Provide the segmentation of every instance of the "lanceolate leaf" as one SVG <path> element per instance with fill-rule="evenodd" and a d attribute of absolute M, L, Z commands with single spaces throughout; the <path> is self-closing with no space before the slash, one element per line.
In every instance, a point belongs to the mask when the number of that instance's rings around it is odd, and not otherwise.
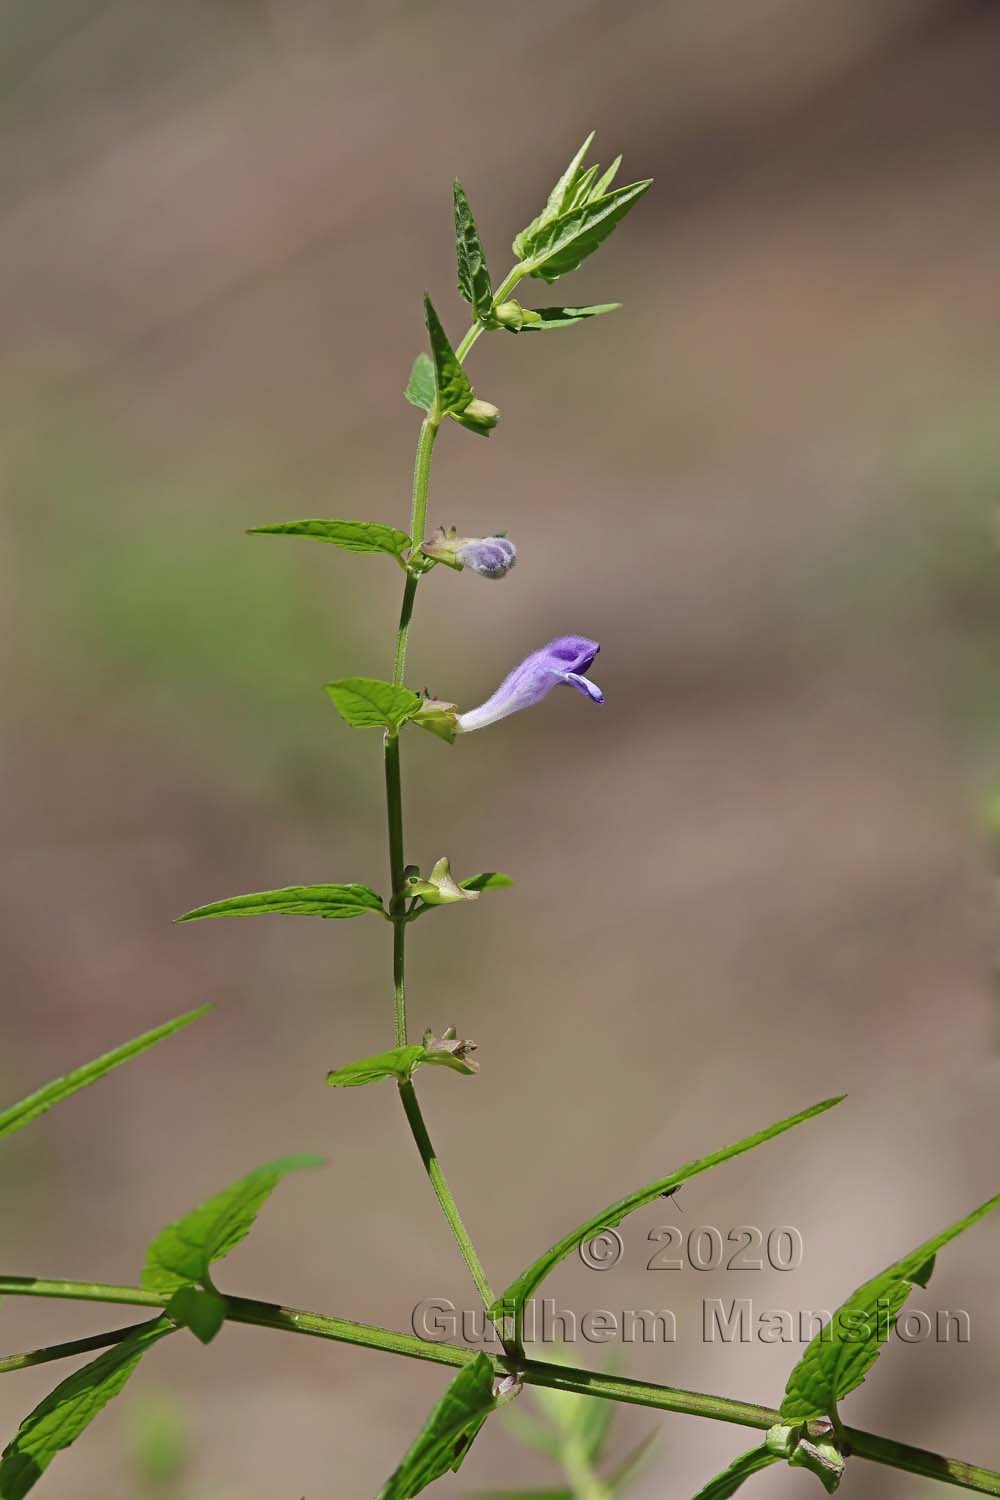
<path fill-rule="evenodd" d="M 354 1087 L 393 1077 L 403 1081 L 409 1078 L 416 1064 L 424 1057 L 425 1049 L 420 1043 L 392 1049 L 384 1053 L 354 1062 L 330 1072 L 327 1077 L 327 1084 L 333 1087 Z"/>
<path fill-rule="evenodd" d="M 573 196 L 583 172 L 582 164 L 597 132 L 591 131 L 551 191 L 545 208 L 513 241 L 513 251 L 519 260 L 525 258 L 524 245 L 541 227 L 559 216 L 573 206 Z"/>
<path fill-rule="evenodd" d="M 468 199 L 460 183 L 456 181 L 454 185 L 454 210 L 458 279 L 458 288 L 463 298 L 471 305 L 476 318 L 485 320 L 491 311 L 493 299 L 492 286 L 481 242 Z"/>
<path fill-rule="evenodd" d="M 651 179 L 637 182 L 586 202 L 541 226 L 526 238 L 523 245 L 524 262 L 530 274 L 550 282 L 575 269 L 609 236 L 651 184 Z"/>
<path fill-rule="evenodd" d="M 397 558 L 412 545 L 410 537 L 397 529 L 377 523 L 330 519 L 307 519 L 252 528 L 248 534 L 261 535 L 301 536 L 332 544 L 345 550 L 364 553 L 386 553 Z"/>
<path fill-rule="evenodd" d="M 441 413 L 462 413 L 472 400 L 474 393 L 469 381 L 453 350 L 429 297 L 425 294 L 424 301 L 425 319 L 431 346 L 435 375 L 436 402 Z"/>
<path fill-rule="evenodd" d="M 490 889 L 497 889 L 510 887 L 514 883 L 512 878 L 500 872 L 484 872 L 464 880 L 459 883 L 465 890 L 479 891 Z"/>
<path fill-rule="evenodd" d="M 405 688 L 380 680 L 361 678 L 348 678 L 326 684 L 325 689 L 343 718 L 353 727 L 383 727 L 395 730 L 418 713 L 423 701 L 419 695 Z"/>
<path fill-rule="evenodd" d="M 780 1461 L 779 1457 L 768 1450 L 766 1446 L 761 1445 L 739 1456 L 734 1462 L 699 1491 L 693 1500 L 729 1500 L 748 1478 Z"/>
<path fill-rule="evenodd" d="M 1000 1201 L 998 1194 L 951 1226 L 936 1235 L 857 1289 L 835 1312 L 830 1325 L 815 1336 L 789 1377 L 781 1410 L 782 1419 L 792 1421 L 833 1413 L 839 1399 L 860 1385 L 878 1357 L 913 1286 L 927 1284 L 937 1251 L 994 1209 Z"/>
<path fill-rule="evenodd" d="M 524 311 L 524 320 L 521 331 L 545 331 L 569 326 L 620 308 L 622 304 L 614 303 L 580 307 L 551 307 Z"/>
<path fill-rule="evenodd" d="M 493 1371 L 488 1357 L 481 1353 L 459 1372 L 429 1416 L 423 1429 L 379 1494 L 378 1500 L 409 1500 L 450 1470 L 458 1470 L 473 1440 L 496 1404 L 493 1395 Z"/>
<path fill-rule="evenodd" d="M 700 1173 L 757 1147 L 800 1124 L 826 1111 L 841 1101 L 842 1095 L 824 1101 L 710 1155 L 686 1164 L 667 1176 L 617 1201 L 566 1235 L 520 1274 L 490 1308 L 490 1316 L 497 1319 L 519 1313 L 530 1296 L 557 1265 L 600 1230 L 618 1225 L 627 1215 Z"/>
<path fill-rule="evenodd" d="M 429 412 L 434 403 L 435 385 L 434 365 L 427 353 L 421 352 L 416 356 L 407 386 L 404 392 L 405 397 L 410 404 Z"/>
<path fill-rule="evenodd" d="M 34 1486 L 58 1452 L 71 1445 L 108 1402 L 121 1391 L 144 1353 L 154 1343 L 174 1330 L 173 1324 L 165 1318 L 159 1318 L 106 1351 L 62 1382 L 23 1421 L 15 1437 L 5 1450 L 0 1465 L 0 1497 L 4 1500 L 21 1500 Z"/>
<path fill-rule="evenodd" d="M 192 1011 L 149 1031 L 70 1073 L 48 1084 L 0 1113 L 0 1137 L 10 1134 L 24 1127 L 57 1103 L 98 1080 L 123 1063 L 205 1015 L 211 1007 L 206 1006 Z"/>
<path fill-rule="evenodd" d="M 299 1155 L 281 1159 L 256 1169 L 162 1230 L 149 1245 L 141 1285 L 153 1291 L 167 1293 L 181 1287 L 195 1285 L 211 1290 L 211 1265 L 225 1256 L 248 1235 L 259 1211 L 284 1175 L 294 1170 L 323 1165 L 322 1157 Z"/>
<path fill-rule="evenodd" d="M 384 910 L 382 899 L 372 888 L 357 884 L 325 884 L 304 886 L 292 886 L 269 891 L 250 893 L 220 900 L 197 908 L 175 919 L 180 923 L 216 917 L 244 917 L 262 914 L 316 915 L 328 919 L 345 919 L 371 912 L 382 914 Z"/>

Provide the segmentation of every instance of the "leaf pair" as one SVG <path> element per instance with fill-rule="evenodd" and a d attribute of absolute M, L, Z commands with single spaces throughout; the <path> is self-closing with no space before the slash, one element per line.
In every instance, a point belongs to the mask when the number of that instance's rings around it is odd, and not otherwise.
<path fill-rule="evenodd" d="M 651 185 L 651 178 L 612 190 L 611 185 L 620 165 L 620 156 L 601 176 L 597 165 L 585 168 L 583 164 L 594 137 L 591 132 L 552 190 L 542 213 L 517 235 L 513 243 L 514 252 L 530 275 L 551 282 L 575 269 L 602 244 Z"/>

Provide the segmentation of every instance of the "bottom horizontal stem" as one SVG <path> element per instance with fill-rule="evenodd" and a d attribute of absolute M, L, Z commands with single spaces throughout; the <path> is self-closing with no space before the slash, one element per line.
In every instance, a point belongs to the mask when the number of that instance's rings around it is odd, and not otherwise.
<path fill-rule="evenodd" d="M 681 1414 L 694 1415 L 765 1431 L 780 1420 L 780 1414 L 772 1408 L 721 1397 L 532 1360 L 517 1364 L 503 1355 L 492 1355 L 492 1364 L 499 1375 L 516 1370 L 525 1383 Z M 226 1297 L 228 1321 L 370 1347 L 459 1369 L 476 1358 L 476 1350 L 320 1314 L 240 1297 Z M 986 1495 L 1000 1496 L 1000 1473 L 853 1428 L 844 1429 L 852 1456 Z M 0 1275 L 0 1295 L 24 1295 L 163 1308 L 170 1297 L 128 1286 Z M 0 1360 L 0 1371 L 21 1368 L 116 1343 L 130 1330 L 115 1331 Z"/>

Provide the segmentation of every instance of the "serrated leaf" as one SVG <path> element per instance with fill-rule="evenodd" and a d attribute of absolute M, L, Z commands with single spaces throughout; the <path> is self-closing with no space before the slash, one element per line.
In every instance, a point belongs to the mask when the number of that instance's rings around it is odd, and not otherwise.
<path fill-rule="evenodd" d="M 348 678 L 325 684 L 325 690 L 346 722 L 354 728 L 381 727 L 395 730 L 420 711 L 423 700 L 417 693 L 381 680 L 362 678 Z"/>
<path fill-rule="evenodd" d="M 166 1307 L 167 1314 L 173 1321 L 190 1330 L 204 1345 L 210 1343 L 221 1329 L 226 1317 L 226 1305 L 224 1299 L 214 1292 L 188 1285 L 181 1287 L 174 1293 Z"/>
<path fill-rule="evenodd" d="M 434 403 L 435 391 L 434 363 L 424 351 L 416 356 L 404 394 L 407 401 L 426 412 L 430 411 Z"/>
<path fill-rule="evenodd" d="M 176 919 L 178 923 L 218 917 L 245 917 L 263 914 L 315 915 L 328 919 L 345 919 L 371 912 L 381 915 L 384 911 L 382 899 L 372 888 L 358 884 L 321 884 L 304 886 L 291 886 L 268 891 L 249 893 L 217 901 L 191 910 Z"/>
<path fill-rule="evenodd" d="M 829 1326 L 815 1336 L 790 1374 L 780 1411 L 783 1420 L 798 1421 L 812 1417 L 832 1415 L 839 1399 L 859 1386 L 878 1357 L 914 1285 L 926 1286 L 938 1250 L 989 1213 L 1000 1201 L 998 1194 L 858 1288 L 835 1312 Z"/>
<path fill-rule="evenodd" d="M 575 269 L 602 244 L 651 185 L 650 179 L 634 183 L 588 201 L 542 225 L 528 237 L 523 246 L 523 262 L 528 273 L 549 282 Z"/>
<path fill-rule="evenodd" d="M 435 403 L 440 413 L 462 413 L 474 397 L 473 389 L 453 350 L 429 296 L 425 293 L 424 300 L 425 320 L 430 341 L 435 377 Z"/>
<path fill-rule="evenodd" d="M 512 886 L 514 882 L 512 878 L 500 872 L 493 871 L 478 874 L 460 882 L 460 886 L 466 890 L 477 891 L 505 888 Z"/>
<path fill-rule="evenodd" d="M 493 1370 L 488 1357 L 481 1353 L 460 1371 L 432 1411 L 419 1435 L 379 1494 L 378 1500 L 409 1500 L 450 1470 L 457 1470 L 463 1461 L 472 1442 L 496 1403 L 493 1396 Z"/>
<path fill-rule="evenodd" d="M 205 1015 L 212 1007 L 204 1006 L 148 1031 L 106 1054 L 43 1087 L 0 1112 L 0 1137 L 11 1134 L 27 1125 L 63 1099 L 94 1083 L 125 1062 Z"/>
<path fill-rule="evenodd" d="M 529 225 L 516 236 L 513 245 L 514 254 L 521 260 L 525 258 L 523 246 L 541 227 L 559 216 L 572 206 L 573 193 L 582 171 L 582 164 L 597 132 L 591 131 L 551 191 L 544 209 Z"/>
<path fill-rule="evenodd" d="M 71 1445 L 110 1400 L 122 1390 L 143 1355 L 151 1345 L 174 1330 L 172 1324 L 164 1318 L 157 1319 L 111 1348 L 59 1384 L 22 1422 L 15 1437 L 4 1451 L 0 1469 L 0 1497 L 4 1500 L 21 1500 L 35 1485 L 57 1453 Z"/>
<path fill-rule="evenodd" d="M 615 303 L 578 307 L 550 307 L 538 309 L 525 310 L 525 318 L 521 331 L 543 331 L 571 326 L 585 320 L 620 308 L 623 304 Z"/>
<path fill-rule="evenodd" d="M 249 535 L 301 536 L 328 543 L 349 551 L 361 553 L 385 553 L 398 558 L 412 545 L 410 537 L 397 529 L 378 523 L 331 519 L 308 519 L 250 528 Z"/>
<path fill-rule="evenodd" d="M 165 1294 L 186 1285 L 200 1285 L 211 1291 L 211 1265 L 226 1255 L 248 1235 L 259 1211 L 283 1177 L 291 1171 L 324 1164 L 321 1157 L 297 1154 L 257 1168 L 162 1230 L 149 1245 L 141 1280 L 144 1288 Z"/>
<path fill-rule="evenodd" d="M 409 1078 L 418 1062 L 424 1058 L 425 1049 L 420 1043 L 395 1048 L 381 1054 L 356 1061 L 330 1072 L 327 1077 L 327 1084 L 333 1087 L 350 1087 L 359 1086 L 393 1077 L 403 1081 Z"/>
<path fill-rule="evenodd" d="M 759 1146 L 835 1106 L 845 1096 L 839 1096 L 821 1102 L 718 1151 L 684 1165 L 667 1176 L 620 1199 L 566 1235 L 523 1271 L 496 1300 L 490 1309 L 490 1316 L 495 1319 L 520 1313 L 526 1301 L 556 1266 L 602 1229 L 615 1227 L 630 1213 L 670 1191 L 696 1175 Z"/>
<path fill-rule="evenodd" d="M 456 180 L 453 187 L 458 283 L 460 294 L 470 304 L 477 319 L 486 320 L 492 308 L 493 296 L 492 285 L 478 231 L 467 196 L 460 183 Z"/>
<path fill-rule="evenodd" d="M 714 1478 L 695 1496 L 693 1500 L 729 1500 L 748 1478 L 781 1460 L 762 1445 L 740 1455 L 734 1462 Z"/>

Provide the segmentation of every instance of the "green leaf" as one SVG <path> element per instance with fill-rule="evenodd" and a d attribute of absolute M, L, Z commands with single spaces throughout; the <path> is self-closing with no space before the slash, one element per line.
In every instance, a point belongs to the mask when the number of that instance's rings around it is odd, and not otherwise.
<path fill-rule="evenodd" d="M 226 1317 L 226 1301 L 214 1291 L 206 1291 L 190 1285 L 181 1287 L 174 1293 L 166 1307 L 167 1315 L 180 1325 L 188 1328 L 204 1344 L 210 1343 L 221 1329 Z"/>
<path fill-rule="evenodd" d="M 478 874 L 460 882 L 460 886 L 466 890 L 479 891 L 490 889 L 497 889 L 510 887 L 514 883 L 512 878 L 500 872 L 491 871 Z"/>
<path fill-rule="evenodd" d="M 545 209 L 523 230 L 516 236 L 513 245 L 514 254 L 521 260 L 525 259 L 525 243 L 544 226 L 572 207 L 575 191 L 583 172 L 582 164 L 597 132 L 591 131 L 549 194 Z"/>
<path fill-rule="evenodd" d="M 766 1446 L 761 1445 L 740 1455 L 735 1461 L 699 1491 L 693 1500 L 729 1500 L 748 1478 L 780 1461 L 779 1457 L 768 1450 Z"/>
<path fill-rule="evenodd" d="M 429 413 L 434 402 L 435 388 L 434 363 L 424 351 L 416 356 L 404 394 L 407 402 Z"/>
<path fill-rule="evenodd" d="M 424 700 L 419 695 L 403 687 L 379 680 L 363 678 L 348 678 L 326 684 L 325 689 L 341 715 L 350 726 L 359 728 L 383 727 L 395 730 L 418 713 Z"/>
<path fill-rule="evenodd" d="M 410 1077 L 415 1067 L 423 1058 L 425 1050 L 419 1043 L 395 1048 L 383 1053 L 348 1064 L 328 1074 L 326 1083 L 333 1087 L 355 1087 L 391 1077 L 404 1081 Z"/>
<path fill-rule="evenodd" d="M 577 307 L 550 307 L 538 309 L 524 309 L 524 320 L 521 331 L 544 331 L 551 329 L 571 326 L 585 320 L 620 308 L 623 304 L 616 303 Z"/>
<path fill-rule="evenodd" d="M 942 1247 L 988 1214 L 1000 1201 L 998 1194 L 860 1287 L 836 1310 L 829 1326 L 817 1333 L 790 1374 L 780 1411 L 783 1419 L 795 1421 L 834 1413 L 838 1400 L 860 1385 L 878 1357 L 914 1284 L 925 1286 L 930 1275 L 935 1255 Z"/>
<path fill-rule="evenodd" d="M 250 528 L 249 535 L 261 535 L 301 536 L 332 544 L 348 551 L 363 553 L 385 553 L 398 558 L 412 545 L 410 536 L 396 529 L 379 523 L 329 519 L 309 519 Z"/>
<path fill-rule="evenodd" d="M 151 1345 L 175 1329 L 165 1318 L 158 1318 L 62 1381 L 22 1422 L 15 1437 L 4 1451 L 0 1469 L 0 1497 L 4 1500 L 21 1500 L 35 1485 L 57 1453 L 71 1445 L 110 1400 L 122 1390 L 143 1355 Z"/>
<path fill-rule="evenodd" d="M 458 1470 L 472 1442 L 496 1403 L 493 1394 L 493 1372 L 489 1357 L 481 1353 L 459 1372 L 429 1416 L 422 1430 L 378 1496 L 378 1500 L 409 1500 L 450 1470 Z"/>
<path fill-rule="evenodd" d="M 181 1286 L 200 1285 L 212 1291 L 210 1266 L 225 1256 L 247 1236 L 260 1209 L 284 1175 L 296 1169 L 323 1165 L 323 1158 L 310 1155 L 298 1155 L 281 1159 L 256 1169 L 162 1230 L 149 1245 L 141 1280 L 144 1287 L 155 1292 L 172 1292 Z"/>
<path fill-rule="evenodd" d="M 491 312 L 493 300 L 492 286 L 480 238 L 467 196 L 457 179 L 454 184 L 454 214 L 459 292 L 470 305 L 476 318 L 485 321 Z"/>
<path fill-rule="evenodd" d="M 821 1102 L 714 1153 L 686 1164 L 665 1177 L 620 1199 L 566 1235 L 523 1271 L 490 1308 L 490 1316 L 495 1319 L 520 1313 L 526 1301 L 556 1266 L 602 1229 L 615 1227 L 630 1213 L 661 1196 L 702 1172 L 755 1148 L 835 1106 L 845 1096 L 839 1096 Z"/>
<path fill-rule="evenodd" d="M 357 884 L 321 884 L 323 885 L 291 886 L 269 891 L 250 893 L 220 900 L 189 911 L 176 919 L 178 923 L 217 917 L 244 917 L 262 914 L 316 915 L 329 919 L 343 919 L 358 916 L 366 912 L 384 913 L 382 898 L 368 886 Z"/>
<path fill-rule="evenodd" d="M 614 1496 L 627 1486 L 644 1465 L 659 1435 L 655 1429 L 638 1443 L 618 1464 L 607 1477 L 605 1484 Z"/>
<path fill-rule="evenodd" d="M 599 198 L 589 200 L 541 226 L 526 238 L 523 245 L 523 262 L 529 274 L 549 282 L 576 269 L 609 236 L 638 200 L 652 186 L 649 178 L 615 190 Z"/>
<path fill-rule="evenodd" d="M 428 295 L 424 295 L 425 320 L 430 341 L 434 366 L 436 404 L 441 414 L 449 412 L 460 413 L 470 404 L 474 395 L 472 387 L 455 354 Z"/>
<path fill-rule="evenodd" d="M 123 1063 L 205 1015 L 212 1007 L 204 1006 L 183 1015 L 143 1034 L 95 1060 L 48 1084 L 0 1113 L 0 1138 L 24 1127 L 59 1102 L 95 1082 Z"/>

